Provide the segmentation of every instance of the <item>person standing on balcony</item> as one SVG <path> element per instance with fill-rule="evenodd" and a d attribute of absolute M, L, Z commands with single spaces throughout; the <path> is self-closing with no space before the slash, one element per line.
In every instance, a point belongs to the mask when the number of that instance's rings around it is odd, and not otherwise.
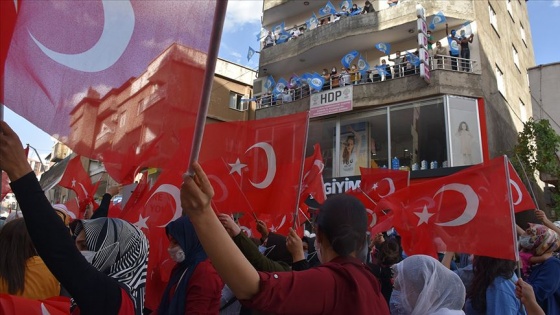
<path fill-rule="evenodd" d="M 273 46 L 275 43 L 275 35 L 270 31 L 269 31 L 267 36 L 265 37 L 264 42 L 265 46 L 263 47 L 266 48 Z"/>
<path fill-rule="evenodd" d="M 332 87 L 334 88 L 339 86 L 339 81 L 340 76 L 339 75 L 337 72 L 337 68 L 335 67 L 333 67 L 331 71 L 330 75 L 332 82 Z"/>
<path fill-rule="evenodd" d="M 402 69 L 403 65 L 407 64 L 406 63 L 406 58 L 405 56 L 401 56 L 401 52 L 400 51 L 396 51 L 395 58 L 390 58 L 390 55 L 388 55 L 388 60 L 394 62 L 394 69 L 395 77 L 399 77 L 403 75 L 403 73 L 404 69 Z"/>
<path fill-rule="evenodd" d="M 367 0 L 364 5 L 364 8 L 363 8 L 361 13 L 364 14 L 370 13 L 371 12 L 375 12 L 375 10 L 371 2 Z"/>
<path fill-rule="evenodd" d="M 343 67 L 341 70 L 339 84 L 342 88 L 343 86 L 351 84 L 350 74 L 349 73 L 347 69 Z"/>
<path fill-rule="evenodd" d="M 459 56 L 459 46 L 461 42 L 459 38 L 457 37 L 456 36 L 456 30 L 451 30 L 451 32 L 449 32 L 448 28 L 448 24 L 446 24 L 446 33 L 450 48 L 449 53 L 451 57 L 451 60 L 452 70 L 458 70 L 458 63 L 457 59 Z"/>
<path fill-rule="evenodd" d="M 461 62 L 462 66 L 462 70 L 466 72 L 470 72 L 470 52 L 469 43 L 473 43 L 474 34 L 471 34 L 471 35 L 467 37 L 465 33 L 465 30 L 461 30 L 460 37 L 460 43 L 461 49 L 460 53 L 462 60 Z"/>
<path fill-rule="evenodd" d="M 323 90 L 330 89 L 331 87 L 330 74 L 328 70 L 327 69 L 323 69 L 322 76 L 324 80 L 323 89 Z"/>
<path fill-rule="evenodd" d="M 434 57 L 437 61 L 437 68 L 444 68 L 444 56 L 447 56 L 448 54 L 447 49 L 444 47 L 442 45 L 440 41 L 437 41 L 436 44 L 436 48 Z"/>

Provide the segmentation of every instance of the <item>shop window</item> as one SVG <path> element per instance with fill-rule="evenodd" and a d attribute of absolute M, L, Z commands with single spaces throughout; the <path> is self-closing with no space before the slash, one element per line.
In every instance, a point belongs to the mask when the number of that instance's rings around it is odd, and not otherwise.
<path fill-rule="evenodd" d="M 323 171 L 324 177 L 334 177 L 339 175 L 334 173 L 333 165 L 335 165 L 334 159 L 336 150 L 335 140 L 334 140 L 337 127 L 337 123 L 338 119 L 323 119 L 317 120 L 310 121 L 309 126 L 307 149 L 306 156 L 311 156 L 313 153 L 313 147 L 317 142 L 321 148 L 324 165 L 324 169 Z"/>
<path fill-rule="evenodd" d="M 448 134 L 450 154 L 449 155 L 449 166 L 460 166 L 477 164 L 483 162 L 478 110 L 478 104 L 476 99 L 452 96 L 448 96 Z"/>

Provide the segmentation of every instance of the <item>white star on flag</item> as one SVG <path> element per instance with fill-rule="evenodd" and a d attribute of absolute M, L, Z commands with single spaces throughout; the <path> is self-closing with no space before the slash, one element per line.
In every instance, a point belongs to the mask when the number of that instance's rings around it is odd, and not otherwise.
<path fill-rule="evenodd" d="M 239 174 L 241 177 L 241 170 L 248 165 L 244 164 L 241 163 L 239 158 L 237 158 L 236 162 L 232 164 L 230 164 L 228 165 L 232 168 L 231 169 L 229 174 L 233 174 L 235 172 Z"/>
<path fill-rule="evenodd" d="M 376 183 L 378 182 L 374 183 L 373 188 L 373 190 L 376 190 L 378 187 L 378 183 Z"/>
<path fill-rule="evenodd" d="M 76 186 L 76 181 L 74 177 L 72 180 L 72 185 L 71 183 L 72 187 L 74 187 Z"/>
<path fill-rule="evenodd" d="M 145 218 L 144 219 L 141 213 L 139 216 L 138 222 L 132 224 L 134 225 L 140 229 L 145 228 L 145 229 L 149 229 L 147 225 L 147 222 L 149 218 L 149 216 Z"/>
<path fill-rule="evenodd" d="M 414 214 L 418 216 L 420 220 L 419 221 L 417 226 L 421 226 L 420 225 L 425 223 L 427 224 L 431 216 L 432 216 L 436 213 L 429 213 L 426 205 L 424 207 L 422 212 L 414 212 Z"/>

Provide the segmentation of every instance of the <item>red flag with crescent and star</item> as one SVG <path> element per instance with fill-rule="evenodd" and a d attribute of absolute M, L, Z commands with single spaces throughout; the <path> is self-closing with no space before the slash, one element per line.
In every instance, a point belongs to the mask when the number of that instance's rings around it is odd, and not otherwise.
<path fill-rule="evenodd" d="M 305 159 L 304 166 L 304 173 L 302 181 L 302 190 L 300 196 L 300 203 L 303 203 L 310 196 L 320 204 L 321 204 L 326 200 L 326 196 L 322 174 L 324 169 L 324 164 L 321 151 L 320 144 L 316 143 L 313 147 L 313 154 Z"/>
<path fill-rule="evenodd" d="M 131 173 L 145 164 L 146 159 L 150 159 L 149 167 L 166 168 L 179 147 L 186 146 L 194 134 L 180 132 L 184 126 L 194 126 L 202 97 L 201 83 L 210 60 L 209 55 L 211 48 L 219 45 L 219 37 L 211 36 L 214 24 L 223 18 L 217 8 L 223 5 L 217 0 L 199 1 L 151 1 L 131 0 L 109 1 L 1 1 L 2 26 L 0 54 L 2 58 L 2 80 L 0 102 L 41 129 L 70 147 L 77 154 L 104 162 L 110 175 L 123 185 L 132 182 Z"/>
<path fill-rule="evenodd" d="M 92 184 L 91 180 L 82 163 L 81 156 L 77 155 L 69 161 L 65 170 L 64 174 L 58 184 L 60 186 L 74 191 L 78 199 L 78 212 L 74 212 L 77 218 L 82 217 L 82 213 L 78 213 L 84 210 L 79 208 L 79 204 L 84 204 L 89 202 L 93 202 L 93 198 L 99 184 L 99 181 L 96 185 Z M 94 202 L 94 208 L 98 207 Z M 77 208 L 73 207 L 69 208 L 74 210 Z M 76 201 L 70 200 L 68 202 L 74 202 Z"/>
<path fill-rule="evenodd" d="M 527 210 L 533 210 L 537 208 L 526 187 L 516 171 L 509 160 L 508 165 L 510 177 L 510 181 L 512 193 L 512 200 L 514 207 L 515 214 Z"/>
<path fill-rule="evenodd" d="M 378 205 L 378 209 L 391 209 L 393 214 L 392 223 L 401 237 L 403 249 L 408 255 L 421 254 L 436 256 L 438 251 L 450 251 L 461 252 L 504 259 L 517 260 L 518 256 L 516 243 L 515 224 L 511 191 L 509 183 L 508 160 L 504 157 L 500 157 L 449 176 L 428 181 L 402 189 L 383 199 Z"/>
<path fill-rule="evenodd" d="M 211 168 L 206 168 L 216 194 L 213 201 L 217 211 L 230 214 L 243 211 L 246 219 L 254 217 L 252 213 L 265 222 L 271 230 L 281 234 L 287 233 L 289 228 L 294 226 L 294 216 L 298 208 L 298 201 L 301 183 L 308 122 L 308 112 L 258 120 L 212 124 L 206 126 L 199 160 L 201 164 L 218 163 Z M 215 157 L 220 157 L 219 161 Z"/>

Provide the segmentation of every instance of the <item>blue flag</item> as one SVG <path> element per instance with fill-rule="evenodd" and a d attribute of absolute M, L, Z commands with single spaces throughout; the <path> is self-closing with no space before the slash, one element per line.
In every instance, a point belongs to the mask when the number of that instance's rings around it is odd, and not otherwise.
<path fill-rule="evenodd" d="M 379 65 L 374 68 L 376 68 L 379 75 L 382 75 L 389 76 L 389 74 L 386 70 L 386 66 L 384 65 Z"/>
<path fill-rule="evenodd" d="M 453 37 L 449 36 L 447 37 L 450 49 L 450 55 L 454 56 L 458 56 L 459 54 L 459 45 L 456 40 L 453 39 Z"/>
<path fill-rule="evenodd" d="M 267 29 L 261 28 L 260 32 L 256 34 L 256 39 L 257 41 L 261 41 L 268 33 Z"/>
<path fill-rule="evenodd" d="M 410 53 L 411 52 L 406 52 L 406 58 L 408 61 L 409 62 L 416 67 L 418 67 L 420 65 L 420 61 L 419 57 L 415 55 Z"/>
<path fill-rule="evenodd" d="M 357 65 L 358 65 L 358 69 L 361 74 L 364 75 L 370 68 L 370 67 L 367 61 L 360 55 Z"/>
<path fill-rule="evenodd" d="M 325 81 L 323 77 L 319 74 L 315 72 L 316 73 L 313 73 L 308 81 L 308 83 L 310 87 L 311 88 L 318 91 L 321 91 L 323 87 Z"/>
<path fill-rule="evenodd" d="M 324 7 L 323 7 L 319 9 L 319 15 L 322 16 L 333 14 L 336 14 L 336 9 L 333 4 L 329 1 L 328 2 Z"/>
<path fill-rule="evenodd" d="M 350 68 L 351 63 L 359 54 L 359 52 L 354 50 L 348 53 L 342 58 L 341 62 L 344 68 Z"/>
<path fill-rule="evenodd" d="M 354 11 L 350 13 L 350 16 L 354 16 L 359 15 L 361 14 L 361 10 L 359 7 L 358 10 Z"/>
<path fill-rule="evenodd" d="M 343 7 L 345 7 L 349 10 L 352 6 L 353 5 L 351 0 L 344 0 L 340 3 L 340 7 L 341 11 Z"/>
<path fill-rule="evenodd" d="M 432 30 L 434 30 L 437 24 L 441 24 L 446 22 L 446 18 L 442 11 L 439 11 L 432 19 L 431 24 L 430 22 L 429 28 Z"/>
<path fill-rule="evenodd" d="M 315 28 L 319 25 L 319 23 L 317 17 L 314 12 L 313 12 L 312 16 L 307 20 L 306 21 L 306 25 L 308 30 Z"/>
<path fill-rule="evenodd" d="M 288 41 L 291 36 L 290 34 L 283 30 L 278 35 L 278 37 L 276 41 L 277 44 L 280 44 L 285 42 Z"/>
<path fill-rule="evenodd" d="M 247 58 L 249 62 L 250 60 L 255 53 L 255 50 L 250 47 L 249 46 L 248 54 L 247 52 Z"/>
<path fill-rule="evenodd" d="M 309 83 L 313 75 L 310 73 L 305 73 L 300 76 L 301 82 L 304 82 L 308 84 L 309 86 Z"/>
<path fill-rule="evenodd" d="M 285 31 L 285 22 L 284 22 L 280 23 L 281 24 L 275 26 L 272 30 L 273 33 L 277 34 Z"/>
<path fill-rule="evenodd" d="M 274 79 L 270 74 L 267 79 L 264 85 L 264 87 L 267 92 L 272 90 L 275 86 L 276 84 Z"/>
<path fill-rule="evenodd" d="M 275 95 L 277 97 L 284 92 L 284 88 L 288 86 L 288 82 L 283 78 L 280 78 L 276 84 L 274 89 L 273 91 L 273 95 Z"/>
<path fill-rule="evenodd" d="M 291 90 L 292 89 L 299 87 L 301 84 L 301 79 L 297 74 L 293 74 L 290 78 L 288 86 Z"/>
<path fill-rule="evenodd" d="M 391 45 L 388 43 L 381 42 L 376 44 L 375 43 L 375 48 L 387 55 L 389 55 L 391 50 Z"/>

